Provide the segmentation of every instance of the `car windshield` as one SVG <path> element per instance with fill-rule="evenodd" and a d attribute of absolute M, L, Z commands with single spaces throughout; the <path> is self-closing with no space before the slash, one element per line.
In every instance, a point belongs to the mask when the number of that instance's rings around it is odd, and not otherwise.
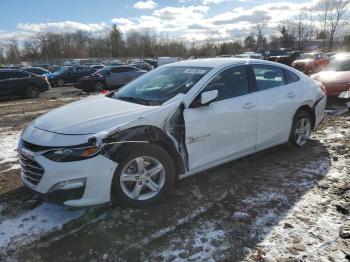
<path fill-rule="evenodd" d="M 300 58 L 303 59 L 314 59 L 315 55 L 316 54 L 310 53 L 304 53 L 300 55 Z"/>
<path fill-rule="evenodd" d="M 350 55 L 349 57 L 343 58 L 336 58 L 332 59 L 330 63 L 328 64 L 324 70 L 327 71 L 350 71 Z"/>
<path fill-rule="evenodd" d="M 56 73 L 61 73 L 65 72 L 68 68 L 69 67 L 63 67 L 58 70 L 54 72 Z"/>
<path fill-rule="evenodd" d="M 165 67 L 161 67 L 146 74 L 128 84 L 113 95 L 113 98 L 147 105 L 159 105 L 179 94 L 179 93 L 186 94 L 203 76 L 208 73 L 211 68 L 203 67 L 175 66 L 169 66 Z"/>

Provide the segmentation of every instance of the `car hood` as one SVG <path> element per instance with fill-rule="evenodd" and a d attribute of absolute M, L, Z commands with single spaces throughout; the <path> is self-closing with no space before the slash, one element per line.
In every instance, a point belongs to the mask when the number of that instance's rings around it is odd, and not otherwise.
<path fill-rule="evenodd" d="M 350 83 L 350 72 L 348 71 L 324 71 L 320 72 L 311 76 L 314 79 L 320 82 L 327 84 L 335 84 Z"/>
<path fill-rule="evenodd" d="M 160 107 L 161 106 L 147 106 L 114 99 L 101 95 L 86 99 L 73 103 L 69 104 L 51 111 L 35 120 L 34 125 L 37 128 L 51 132 L 69 135 L 77 135 L 94 134 L 113 127 L 135 120 Z"/>

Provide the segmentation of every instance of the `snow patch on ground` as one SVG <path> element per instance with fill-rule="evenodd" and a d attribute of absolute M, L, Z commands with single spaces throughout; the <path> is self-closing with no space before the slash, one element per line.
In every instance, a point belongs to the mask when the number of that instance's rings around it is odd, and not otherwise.
<path fill-rule="evenodd" d="M 320 261 L 319 258 L 329 255 L 329 250 L 333 250 L 332 255 L 334 261 L 346 261 L 343 253 L 337 249 L 337 241 L 339 238 L 339 229 L 342 224 L 339 214 L 335 209 L 334 205 L 327 205 L 324 210 L 320 210 L 322 201 L 332 201 L 331 196 L 320 194 L 317 188 L 313 188 L 305 194 L 277 225 L 267 226 L 271 217 L 273 219 L 273 213 L 269 213 L 259 217 L 255 222 L 253 228 L 260 229 L 260 232 L 266 230 L 267 234 L 261 240 L 259 246 L 266 252 L 266 258 L 273 259 L 284 257 L 288 254 L 292 255 L 289 250 L 293 250 L 293 258 L 302 260 L 306 256 L 308 261 Z M 332 165 L 327 167 L 328 164 L 322 164 L 322 162 L 317 161 L 304 168 L 305 172 L 314 174 L 323 173 L 326 177 L 323 179 L 332 178 L 343 179 L 348 174 L 343 168 L 348 164 L 345 158 L 340 158 L 338 162 L 333 162 Z M 297 250 L 293 249 L 297 244 Z M 248 257 L 253 255 L 251 252 Z"/>
<path fill-rule="evenodd" d="M 16 150 L 19 139 L 21 132 L 19 131 L 15 131 L 11 132 L 8 132 L 0 133 L 0 149 L 1 147 L 0 156 L 0 164 L 5 164 L 17 161 L 18 159 Z"/>
<path fill-rule="evenodd" d="M 0 253 L 10 248 L 12 249 L 16 247 L 25 245 L 34 241 L 51 231 L 61 229 L 64 224 L 70 221 L 78 218 L 83 214 L 83 210 L 69 210 L 62 206 L 45 203 L 33 209 L 23 212 L 12 218 L 7 218 L 0 222 Z"/>
<path fill-rule="evenodd" d="M 42 110 L 30 112 L 18 113 L 10 114 L 5 117 L 11 117 L 24 116 L 33 115 L 42 114 L 47 112 L 50 110 L 45 109 L 47 110 Z"/>
<path fill-rule="evenodd" d="M 226 248 L 222 245 L 219 247 L 213 243 L 216 241 L 222 242 L 224 238 L 225 232 L 224 230 L 218 229 L 216 227 L 212 222 L 206 221 L 199 228 L 195 230 L 193 240 L 191 236 L 191 238 L 184 239 L 180 239 L 182 247 L 191 241 L 195 242 L 192 244 L 193 250 L 198 250 L 194 254 L 189 257 L 185 259 L 180 257 L 181 253 L 183 253 L 185 249 L 169 249 L 161 252 L 160 255 L 165 261 L 174 261 L 178 262 L 187 261 L 215 261 L 213 258 L 214 253 L 221 249 L 225 249 Z"/>
<path fill-rule="evenodd" d="M 323 130 L 323 131 L 325 135 L 323 139 L 321 140 L 333 140 L 345 138 L 345 134 L 348 134 L 349 132 L 349 130 L 344 128 L 336 128 L 336 129 L 332 127 L 329 127 Z"/>

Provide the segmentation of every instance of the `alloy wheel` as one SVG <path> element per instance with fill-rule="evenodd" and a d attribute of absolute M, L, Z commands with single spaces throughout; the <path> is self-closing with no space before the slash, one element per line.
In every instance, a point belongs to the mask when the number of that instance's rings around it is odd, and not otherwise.
<path fill-rule="evenodd" d="M 29 86 L 28 88 L 27 86 L 26 93 L 26 97 L 29 98 L 36 98 L 39 94 L 40 93 L 37 87 L 33 86 Z"/>
<path fill-rule="evenodd" d="M 165 170 L 163 166 L 160 161 L 152 157 L 142 156 L 143 157 L 138 157 L 129 162 L 123 169 L 121 173 L 120 180 L 121 189 L 125 195 L 132 199 L 137 200 L 147 200 L 152 198 L 158 194 L 164 186 L 165 180 Z"/>
<path fill-rule="evenodd" d="M 60 88 L 61 87 L 64 85 L 64 80 L 62 79 L 58 79 L 57 84 Z"/>
<path fill-rule="evenodd" d="M 301 146 L 305 144 L 309 138 L 310 136 L 311 130 L 311 126 L 310 119 L 305 117 L 304 118 L 300 118 L 297 123 L 296 126 L 294 133 L 295 135 L 295 141 L 297 145 Z"/>
<path fill-rule="evenodd" d="M 97 82 L 95 85 L 95 91 L 97 92 L 101 92 L 104 88 L 103 89 L 103 84 L 101 82 Z"/>

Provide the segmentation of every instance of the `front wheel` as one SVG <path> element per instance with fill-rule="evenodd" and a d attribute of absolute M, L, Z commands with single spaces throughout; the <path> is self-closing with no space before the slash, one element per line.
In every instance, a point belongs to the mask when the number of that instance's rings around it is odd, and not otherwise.
<path fill-rule="evenodd" d="M 104 90 L 104 86 L 102 82 L 97 82 L 96 84 L 95 82 L 94 89 L 95 92 L 100 92 Z"/>
<path fill-rule="evenodd" d="M 114 175 L 112 183 L 112 196 L 113 200 L 123 204 L 127 204 L 133 206 L 145 206 L 153 203 L 166 194 L 170 192 L 175 180 L 175 169 L 173 161 L 168 152 L 158 145 L 150 144 L 147 144 L 138 146 L 130 150 L 125 158 L 121 160 Z"/>
<path fill-rule="evenodd" d="M 298 146 L 302 146 L 306 144 L 309 139 L 311 132 L 312 126 L 312 122 L 310 114 L 307 112 L 302 110 L 302 111 L 297 112 L 294 118 L 290 135 L 289 141 L 293 144 Z"/>
<path fill-rule="evenodd" d="M 56 81 L 56 85 L 59 87 L 63 87 L 65 83 L 63 79 L 59 78 L 61 79 L 59 79 Z"/>

